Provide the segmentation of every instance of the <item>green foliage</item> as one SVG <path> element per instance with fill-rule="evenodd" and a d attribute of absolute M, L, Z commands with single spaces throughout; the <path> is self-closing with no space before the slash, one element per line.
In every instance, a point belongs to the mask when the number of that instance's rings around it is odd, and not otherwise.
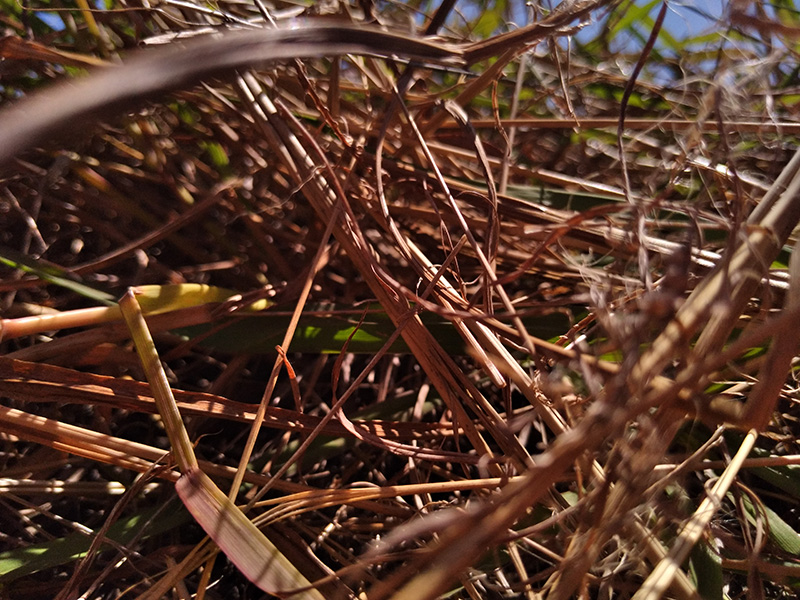
<path fill-rule="evenodd" d="M 690 562 L 690 571 L 700 597 L 704 600 L 722 600 L 725 596 L 723 592 L 724 586 L 724 580 L 721 557 L 705 540 L 701 540 L 692 550 Z"/>
<path fill-rule="evenodd" d="M 363 323 L 359 324 L 361 313 L 344 306 L 322 307 L 310 307 L 309 313 L 302 316 L 290 346 L 292 352 L 338 354 L 349 339 L 347 350 L 352 353 L 373 353 L 379 350 L 396 329 L 387 314 L 377 307 L 372 307 Z M 274 354 L 276 346 L 282 343 L 283 337 L 291 317 L 285 313 L 266 311 L 229 320 L 225 324 L 201 325 L 181 329 L 176 332 L 190 339 L 196 337 L 202 347 L 235 354 Z M 449 353 L 456 355 L 466 353 L 464 341 L 449 321 L 435 315 L 423 314 L 422 319 L 426 326 Z M 554 313 L 546 316 L 526 318 L 524 321 L 530 333 L 544 339 L 551 339 L 564 329 L 568 321 L 562 313 Z M 408 347 L 401 337 L 388 348 L 388 353 L 408 353 Z"/>
<path fill-rule="evenodd" d="M 505 14 L 507 10 L 507 0 L 488 0 L 487 2 L 481 3 L 480 14 L 472 30 L 475 36 L 482 39 L 489 37 L 502 29 L 505 21 Z"/>
<path fill-rule="evenodd" d="M 57 538 L 50 541 L 0 553 L 0 587 L 26 575 L 77 560 L 85 556 L 92 543 L 92 537 L 82 532 L 77 532 Z M 145 539 L 184 525 L 190 518 L 188 512 L 179 505 L 175 505 L 170 510 L 148 509 L 132 516 L 121 519 L 109 527 L 105 537 L 116 544 L 124 546 L 136 538 Z M 99 551 L 109 550 L 110 544 L 102 544 Z"/>
<path fill-rule="evenodd" d="M 767 506 L 760 504 L 755 506 L 751 497 L 747 494 L 743 494 L 742 499 L 747 513 L 747 517 L 751 524 L 756 525 L 763 520 L 766 526 L 770 539 L 783 551 L 795 557 L 800 557 L 800 534 L 774 511 Z"/>
<path fill-rule="evenodd" d="M 0 263 L 15 269 L 34 275 L 43 281 L 71 291 L 81 296 L 111 306 L 114 302 L 114 296 L 74 280 L 66 271 L 52 264 L 47 264 L 37 259 L 23 254 L 8 248 L 0 249 Z"/>

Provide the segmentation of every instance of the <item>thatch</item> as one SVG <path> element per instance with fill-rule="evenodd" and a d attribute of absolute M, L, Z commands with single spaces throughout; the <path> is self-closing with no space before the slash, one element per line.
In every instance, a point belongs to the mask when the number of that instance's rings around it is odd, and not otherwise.
<path fill-rule="evenodd" d="M 3 336 L 0 361 L 3 521 L 0 549 L 0 597 L 253 597 L 261 593 L 228 563 L 180 504 L 173 482 L 179 479 L 157 402 L 113 300 L 140 285 L 150 327 L 201 469 L 235 499 L 291 564 L 328 597 L 408 598 L 571 597 L 778 597 L 800 581 L 797 395 L 793 380 L 800 312 L 790 257 L 799 215 L 794 12 L 735 2 L 708 31 L 679 37 L 665 7 L 596 0 L 523 10 L 511 3 L 320 4 L 113 2 L 105 10 L 65 10 L 50 18 L 8 2 L 0 48 L 0 180 Z"/>

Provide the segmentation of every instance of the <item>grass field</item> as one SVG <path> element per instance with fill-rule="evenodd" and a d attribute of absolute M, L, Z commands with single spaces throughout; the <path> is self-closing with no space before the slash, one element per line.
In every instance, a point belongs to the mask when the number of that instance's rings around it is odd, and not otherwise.
<path fill-rule="evenodd" d="M 0 598 L 327 598 L 725 599 L 795 598 L 800 583 L 800 405 L 796 372 L 800 326 L 800 265 L 793 253 L 800 214 L 799 13 L 792 1 L 679 4 L 593 0 L 555 3 L 514 1 L 300 2 L 81 0 L 0 1 L 0 514 Z"/>

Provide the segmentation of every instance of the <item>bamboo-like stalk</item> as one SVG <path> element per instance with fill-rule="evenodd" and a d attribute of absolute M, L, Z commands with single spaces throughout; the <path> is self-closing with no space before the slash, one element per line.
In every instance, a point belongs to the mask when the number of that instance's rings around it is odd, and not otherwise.
<path fill-rule="evenodd" d="M 151 387 L 158 411 L 162 419 L 171 445 L 173 456 L 181 471 L 185 473 L 197 469 L 198 465 L 192 445 L 165 374 L 152 338 L 145 322 L 143 314 L 132 289 L 129 289 L 119 302 L 119 307 L 131 333 L 135 347 L 143 366 L 146 376 Z"/>
<path fill-rule="evenodd" d="M 136 349 L 143 366 L 171 445 L 172 453 L 182 473 L 176 484 L 176 490 L 189 511 L 220 548 L 241 571 L 247 577 L 261 589 L 271 594 L 296 596 L 305 600 L 323 600 L 322 596 L 300 572 L 216 485 L 199 467 L 193 448 L 139 305 L 133 290 L 129 289 L 120 301 L 119 306 L 131 332 Z"/>
<path fill-rule="evenodd" d="M 692 517 L 684 526 L 669 555 L 659 563 L 633 597 L 634 600 L 660 600 L 684 562 L 715 514 L 719 510 L 721 503 L 747 457 L 755 445 L 758 434 L 756 430 L 751 430 L 747 434 L 735 456 L 697 509 Z"/>

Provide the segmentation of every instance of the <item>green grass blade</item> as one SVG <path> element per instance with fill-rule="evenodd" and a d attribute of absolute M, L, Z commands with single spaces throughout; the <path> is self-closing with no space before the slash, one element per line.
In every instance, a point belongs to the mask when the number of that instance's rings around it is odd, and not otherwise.
<path fill-rule="evenodd" d="M 46 265 L 31 257 L 8 248 L 1 248 L 0 253 L 0 263 L 35 276 L 44 281 L 72 291 L 84 297 L 110 306 L 114 304 L 114 297 L 107 293 L 96 289 L 72 279 L 67 272 L 52 265 Z"/>
<path fill-rule="evenodd" d="M 377 309 L 371 311 L 358 330 L 353 333 L 362 313 L 349 307 L 333 306 L 326 315 L 312 309 L 310 313 L 302 316 L 291 344 L 292 351 L 304 353 L 339 353 L 349 337 L 348 352 L 357 353 L 373 353 L 379 351 L 396 328 L 386 313 Z M 233 319 L 227 324 L 207 337 L 201 337 L 211 329 L 212 325 L 200 325 L 181 329 L 176 332 L 189 338 L 200 336 L 199 346 L 234 354 L 245 353 L 274 354 L 276 345 L 281 344 L 291 318 L 290 314 L 266 311 L 259 314 L 254 313 Z M 466 350 L 463 340 L 449 321 L 436 315 L 423 314 L 422 320 L 444 349 L 454 355 L 464 354 Z M 544 316 L 523 318 L 524 322 L 530 334 L 543 339 L 551 339 L 567 331 L 569 327 L 569 321 L 565 315 L 557 313 Z M 409 353 L 408 347 L 402 339 L 398 339 L 389 349 L 389 353 Z"/>
<path fill-rule="evenodd" d="M 92 542 L 91 536 L 77 532 L 61 538 L 0 553 L 0 582 L 6 584 L 26 575 L 70 562 L 82 558 L 89 549 Z M 118 521 L 110 527 L 105 537 L 121 545 L 129 544 L 141 531 L 146 524 L 145 537 L 156 535 L 184 524 L 190 515 L 179 506 L 176 510 L 165 511 L 154 519 L 157 510 L 149 510 Z"/>
<path fill-rule="evenodd" d="M 120 301 L 120 308 L 131 332 L 137 352 L 142 363 L 172 448 L 173 455 L 183 474 L 176 484 L 176 489 L 184 504 L 195 519 L 243 574 L 265 592 L 278 595 L 299 588 L 310 588 L 310 583 L 278 549 L 211 480 L 199 467 L 193 448 L 162 366 L 133 289 L 129 290 Z M 323 600 L 322 594 L 312 588 L 297 595 L 304 600 Z"/>
<path fill-rule="evenodd" d="M 800 556 L 800 534 L 793 528 L 773 510 L 766 506 L 762 505 L 757 511 L 766 519 L 769 530 L 769 537 L 776 545 L 786 552 L 796 556 Z M 755 525 L 756 517 L 756 510 L 750 497 L 746 495 L 742 496 L 748 520 Z"/>
<path fill-rule="evenodd" d="M 723 578 L 721 558 L 704 540 L 695 546 L 691 552 L 690 567 L 692 578 L 698 592 L 703 600 L 723 600 Z"/>

